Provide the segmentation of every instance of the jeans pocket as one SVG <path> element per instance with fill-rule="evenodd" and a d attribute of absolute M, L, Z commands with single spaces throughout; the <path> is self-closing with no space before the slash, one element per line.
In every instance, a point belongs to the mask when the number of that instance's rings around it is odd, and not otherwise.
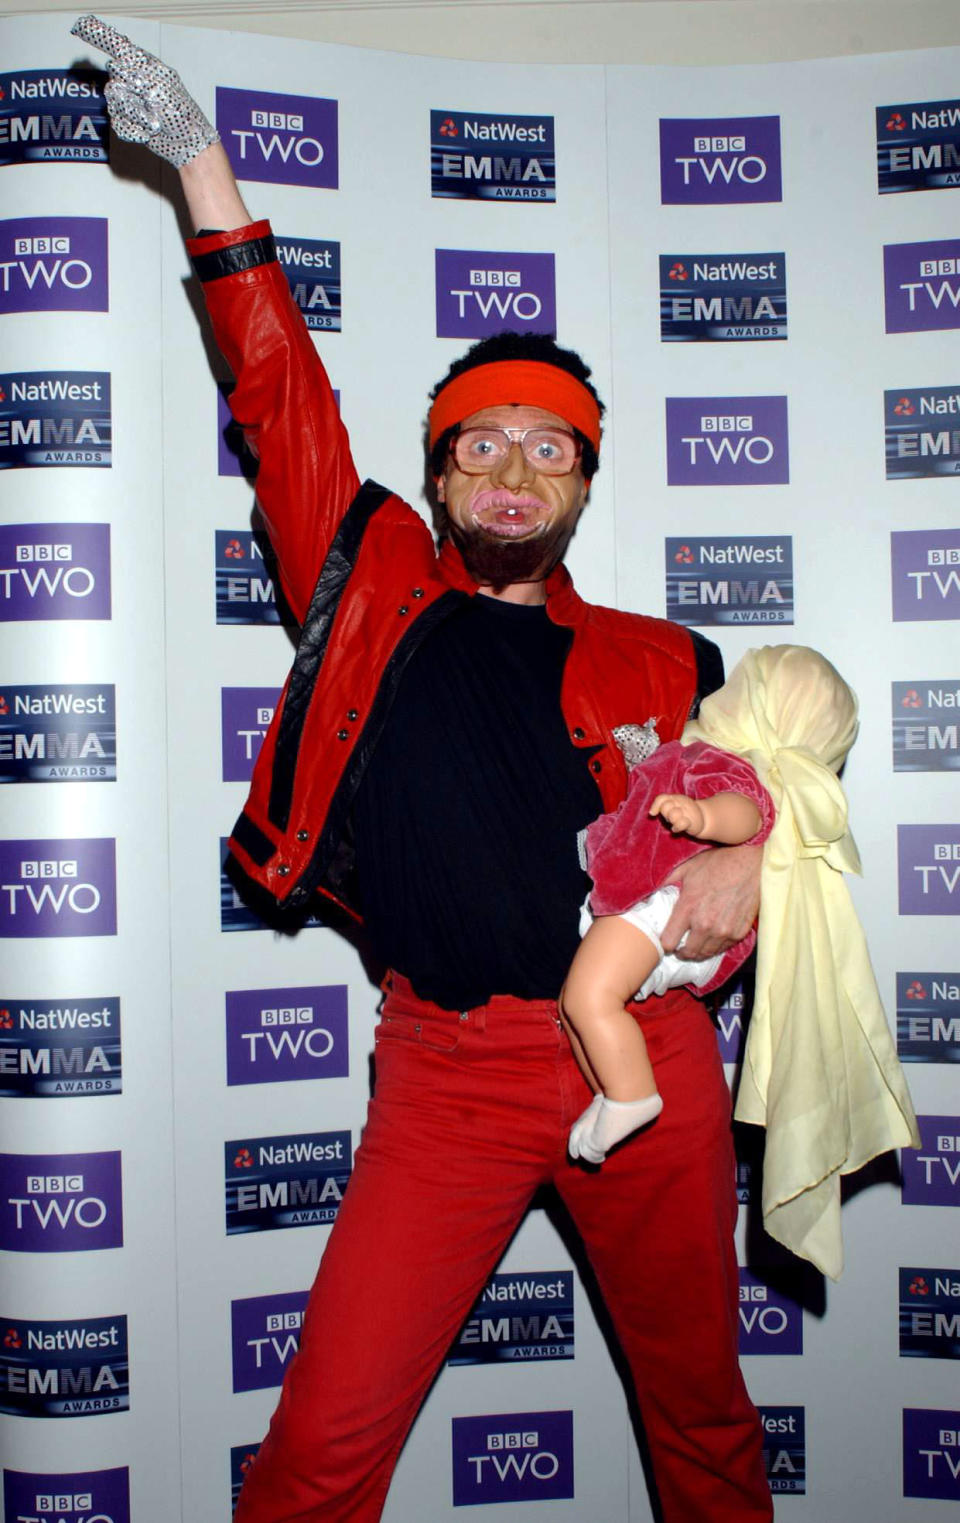
<path fill-rule="evenodd" d="M 435 1052 L 452 1053 L 460 1046 L 460 1026 L 401 1012 L 384 1013 L 375 1031 L 375 1043 L 380 1046 L 385 1042 L 403 1042 L 417 1045 Z"/>

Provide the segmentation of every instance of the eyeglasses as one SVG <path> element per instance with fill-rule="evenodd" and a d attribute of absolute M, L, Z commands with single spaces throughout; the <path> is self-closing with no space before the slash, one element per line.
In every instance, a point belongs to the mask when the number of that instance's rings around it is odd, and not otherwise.
<path fill-rule="evenodd" d="M 581 455 L 581 441 L 570 431 L 550 427 L 540 427 L 521 430 L 477 426 L 464 429 L 451 440 L 451 454 L 458 469 L 465 474 L 487 474 L 504 463 L 514 444 L 519 444 L 525 461 L 539 473 L 550 475 L 564 475 L 572 471 Z"/>

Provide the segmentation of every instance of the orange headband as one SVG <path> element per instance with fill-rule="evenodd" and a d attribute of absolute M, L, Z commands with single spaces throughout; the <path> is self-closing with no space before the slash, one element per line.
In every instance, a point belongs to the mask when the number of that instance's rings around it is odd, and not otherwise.
<path fill-rule="evenodd" d="M 484 408 L 501 405 L 525 405 L 538 407 L 562 417 L 589 440 L 595 450 L 599 450 L 601 434 L 599 405 L 585 386 L 566 371 L 543 361 L 505 360 L 488 363 L 463 372 L 448 383 L 433 401 L 429 418 L 430 447 L 449 428 Z"/>

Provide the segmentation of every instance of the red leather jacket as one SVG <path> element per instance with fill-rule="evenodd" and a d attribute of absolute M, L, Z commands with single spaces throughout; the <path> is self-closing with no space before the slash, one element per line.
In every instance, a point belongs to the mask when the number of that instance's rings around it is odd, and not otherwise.
<path fill-rule="evenodd" d="M 194 239 L 188 244 L 204 293 L 217 341 L 237 381 L 230 405 L 259 461 L 256 497 L 276 554 L 282 589 L 302 629 L 294 664 L 255 768 L 250 793 L 230 841 L 233 864 L 283 908 L 300 909 L 317 890 L 355 915 L 350 815 L 352 799 L 407 662 L 421 641 L 477 590 L 454 547 L 447 541 L 438 553 L 424 520 L 401 499 L 369 480 L 361 486 L 329 381 L 277 262 L 268 222 Z M 718 684 L 697 679 L 717 662 L 715 647 L 676 624 L 587 604 L 576 594 L 566 568 L 558 567 L 547 580 L 547 614 L 574 632 L 560 696 L 568 730 L 598 782 L 598 812 L 614 808 L 624 797 L 627 773 L 612 728 L 655 716 L 662 741 L 677 737 L 699 691 Z"/>

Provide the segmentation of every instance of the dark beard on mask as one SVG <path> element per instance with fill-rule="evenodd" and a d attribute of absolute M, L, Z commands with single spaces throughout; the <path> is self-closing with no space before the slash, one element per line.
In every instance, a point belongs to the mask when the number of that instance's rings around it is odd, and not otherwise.
<path fill-rule="evenodd" d="M 520 540 L 511 540 L 492 535 L 478 528 L 468 531 L 456 524 L 444 513 L 441 534 L 450 538 L 460 552 L 466 569 L 480 586 L 490 586 L 496 594 L 512 583 L 544 581 L 562 558 L 573 532 L 574 524 L 563 522 L 551 526 L 541 535 Z"/>

